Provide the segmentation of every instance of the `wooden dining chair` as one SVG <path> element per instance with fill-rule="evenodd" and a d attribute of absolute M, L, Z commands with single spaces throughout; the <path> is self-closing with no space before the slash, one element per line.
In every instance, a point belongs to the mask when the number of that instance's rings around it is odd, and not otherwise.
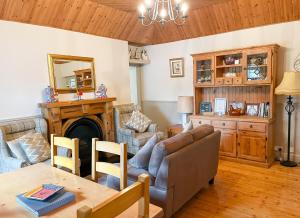
<path fill-rule="evenodd" d="M 120 179 L 120 190 L 122 190 L 127 187 L 127 145 L 123 143 L 119 144 L 117 143 L 104 141 L 100 141 L 96 138 L 92 138 L 92 170 L 91 174 L 92 180 L 96 181 L 97 183 L 98 177 L 97 173 L 102 173 L 114 176 Z M 99 152 L 105 152 L 118 155 L 120 156 L 120 166 L 115 165 L 115 164 L 104 162 L 99 162 Z"/>
<path fill-rule="evenodd" d="M 54 168 L 55 167 L 59 166 L 64 167 L 72 171 L 72 173 L 79 176 L 80 175 L 79 162 L 79 141 L 77 138 L 73 139 L 62 137 L 55 136 L 55 134 L 51 134 L 51 164 Z M 58 147 L 61 147 L 66 148 L 71 150 L 71 153 L 72 157 L 60 156 L 58 154 Z"/>
<path fill-rule="evenodd" d="M 149 194 L 149 175 L 145 174 L 141 174 L 138 178 L 137 182 L 125 189 L 119 192 L 119 193 L 93 208 L 86 206 L 81 207 L 77 211 L 77 218 L 112 218 L 119 215 L 131 206 L 138 201 L 138 217 L 149 218 L 149 207 L 150 203 Z"/>

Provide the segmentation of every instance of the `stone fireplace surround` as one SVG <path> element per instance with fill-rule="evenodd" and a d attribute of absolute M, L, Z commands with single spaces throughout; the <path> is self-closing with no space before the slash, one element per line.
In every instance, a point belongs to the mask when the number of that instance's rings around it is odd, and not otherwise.
<path fill-rule="evenodd" d="M 79 147 L 79 157 L 81 162 L 80 171 L 80 175 L 84 177 L 90 174 L 91 170 L 91 139 L 96 138 L 107 141 L 114 141 L 115 139 L 113 116 L 113 107 L 112 102 L 116 100 L 116 98 L 108 98 L 104 99 L 98 99 L 74 101 L 70 101 L 51 103 L 42 103 L 39 105 L 41 108 L 43 116 L 48 121 L 48 133 L 71 138 L 79 138 L 80 142 Z M 107 157 L 104 155 L 100 155 L 104 159 Z"/>

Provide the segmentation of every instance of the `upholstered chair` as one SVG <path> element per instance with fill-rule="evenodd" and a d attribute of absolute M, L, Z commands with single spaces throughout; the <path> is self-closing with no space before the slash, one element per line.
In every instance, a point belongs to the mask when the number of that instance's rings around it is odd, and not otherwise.
<path fill-rule="evenodd" d="M 126 127 L 125 125 L 127 122 L 131 117 L 133 111 L 141 111 L 141 110 L 140 106 L 132 104 L 126 104 L 122 105 L 119 105 L 114 107 L 114 119 L 116 131 L 116 141 L 119 143 L 126 143 L 128 146 L 128 153 L 135 154 L 139 151 L 142 146 L 156 133 L 158 133 L 162 139 L 164 136 L 163 132 L 158 132 L 158 128 L 157 124 L 154 123 L 150 124 L 150 125 L 146 131 L 142 133 L 138 133 L 133 130 Z"/>
<path fill-rule="evenodd" d="M 41 118 L 30 118 L 26 119 L 21 119 L 13 121 L 6 122 L 0 123 L 0 172 L 4 172 L 13 171 L 19 168 L 30 165 L 26 161 L 18 159 L 12 156 L 12 154 L 6 142 L 12 140 L 16 139 L 28 133 L 35 132 L 40 132 L 47 140 L 47 124 L 45 120 Z"/>

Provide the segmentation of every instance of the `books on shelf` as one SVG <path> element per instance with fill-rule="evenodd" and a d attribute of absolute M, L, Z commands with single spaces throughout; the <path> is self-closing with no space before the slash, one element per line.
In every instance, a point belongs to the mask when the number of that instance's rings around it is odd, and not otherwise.
<path fill-rule="evenodd" d="M 31 199 L 27 197 L 26 193 L 21 194 L 17 195 L 16 200 L 19 204 L 27 210 L 32 213 L 36 216 L 42 216 L 64 205 L 69 203 L 75 199 L 75 195 L 73 193 L 65 191 L 62 189 L 45 200 L 43 200 Z"/>
<path fill-rule="evenodd" d="M 269 117 L 270 106 L 269 102 L 263 102 L 265 103 L 260 103 L 259 107 L 259 111 L 258 115 L 259 117 L 263 117 L 265 118 Z"/>

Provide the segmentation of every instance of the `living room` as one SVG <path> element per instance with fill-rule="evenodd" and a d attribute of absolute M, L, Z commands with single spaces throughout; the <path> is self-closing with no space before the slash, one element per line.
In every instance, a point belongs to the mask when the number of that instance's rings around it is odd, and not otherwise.
<path fill-rule="evenodd" d="M 0 179 L 2 186 L 0 190 L 0 217 L 28 217 L 44 215 L 48 217 L 115 217 L 121 213 L 120 217 L 233 217 L 299 217 L 300 141 L 298 134 L 298 116 L 300 56 L 300 0 L 177 0 L 173 1 L 69 0 L 7 0 L 0 2 L 0 40 L 2 69 L 0 83 Z M 64 190 L 60 197 L 70 197 L 67 204 L 50 212 L 33 212 L 25 202 L 38 201 L 30 198 L 37 187 L 47 188 L 49 184 Z M 143 186 L 137 199 L 122 201 L 123 197 Z M 72 63 L 84 66 L 72 71 L 72 75 L 63 74 Z"/>

